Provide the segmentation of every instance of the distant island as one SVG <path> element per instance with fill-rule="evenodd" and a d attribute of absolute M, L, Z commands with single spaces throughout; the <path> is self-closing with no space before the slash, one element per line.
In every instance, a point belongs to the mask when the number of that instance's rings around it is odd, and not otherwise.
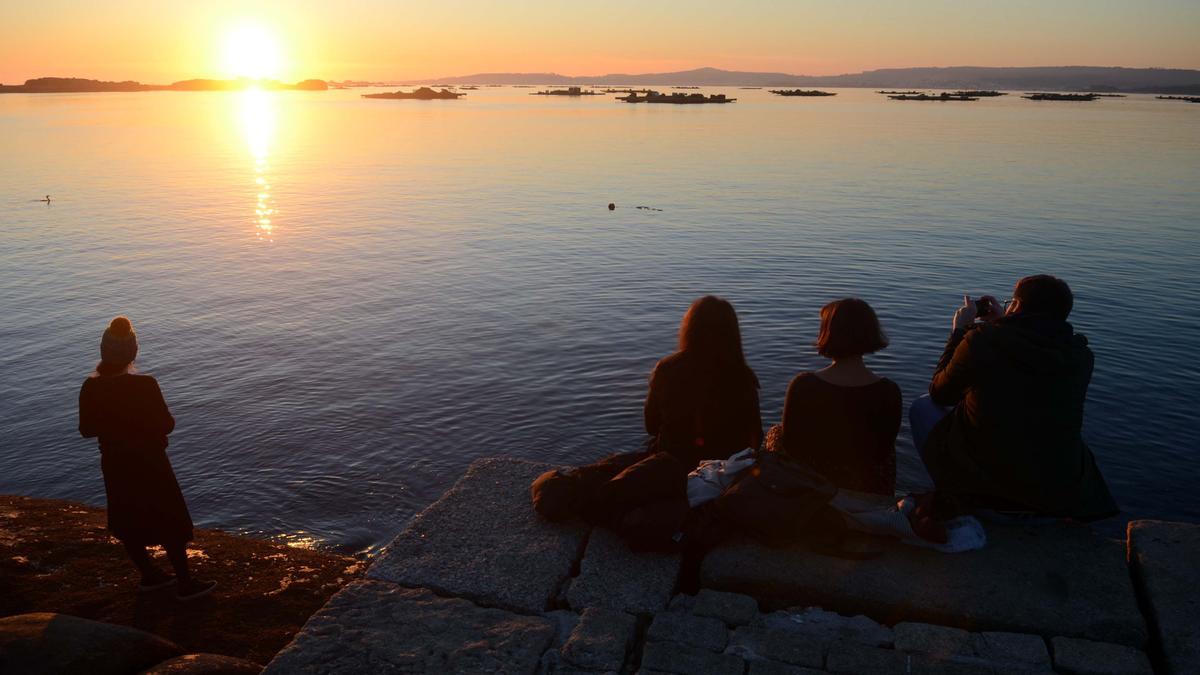
<path fill-rule="evenodd" d="M 105 81 L 77 78 L 51 77 L 28 79 L 23 85 L 0 85 L 0 93 L 64 93 L 109 92 L 172 91 L 233 91 L 255 88 L 267 90 L 289 90 L 322 91 L 328 88 L 327 83 L 321 80 L 311 79 L 292 84 L 284 83 L 273 80 L 240 79 L 228 80 L 202 79 L 183 80 L 167 85 L 145 84 L 134 81 Z"/>
<path fill-rule="evenodd" d="M 883 69 L 833 76 L 808 76 L 769 72 L 732 71 L 710 68 L 662 73 L 634 74 L 610 74 L 595 76 L 566 76 L 554 73 L 482 73 L 457 77 L 442 77 L 435 80 L 415 80 L 419 83 L 465 84 L 643 86 L 656 85 L 798 87 L 833 87 L 887 89 L 925 89 L 1111 92 L 1173 94 L 1200 94 L 1200 70 L 1077 66 L 1031 67 L 965 67 Z"/>

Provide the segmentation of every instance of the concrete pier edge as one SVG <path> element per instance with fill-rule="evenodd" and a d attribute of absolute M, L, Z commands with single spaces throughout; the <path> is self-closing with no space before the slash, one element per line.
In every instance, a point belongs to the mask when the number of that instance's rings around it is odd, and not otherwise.
<path fill-rule="evenodd" d="M 988 527 L 988 548 L 954 556 L 896 544 L 874 561 L 846 561 L 796 549 L 770 549 L 747 542 L 715 549 L 703 562 L 701 595 L 678 596 L 678 558 L 632 554 L 610 533 L 541 522 L 530 507 L 528 489 L 532 478 L 553 466 L 505 457 L 478 459 L 449 491 L 410 522 L 360 580 L 331 598 L 263 672 L 375 672 L 386 666 L 405 672 L 500 672 L 555 673 L 610 672 L 816 673 L 919 672 L 958 673 L 1040 672 L 1101 673 L 1200 673 L 1200 573 L 1189 563 L 1200 559 L 1200 525 L 1133 520 L 1124 546 L 1080 526 Z"/>

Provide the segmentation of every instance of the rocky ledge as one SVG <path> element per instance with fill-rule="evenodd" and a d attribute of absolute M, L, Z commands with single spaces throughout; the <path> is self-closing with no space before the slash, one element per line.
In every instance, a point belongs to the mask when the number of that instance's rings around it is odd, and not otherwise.
<path fill-rule="evenodd" d="M 137 593 L 138 578 L 119 543 L 105 531 L 105 510 L 70 502 L 0 495 L 0 672 L 137 672 L 160 663 L 153 672 L 245 672 L 245 663 L 266 663 L 335 592 L 362 574 L 363 563 L 353 558 L 199 528 L 188 552 L 196 576 L 219 582 L 214 595 L 183 605 L 174 600 L 171 588 L 149 593 Z M 230 659 L 241 661 L 242 671 L 229 670 Z M 159 562 L 168 570 L 163 552 L 157 553 Z"/>
<path fill-rule="evenodd" d="M 1086 528 L 1066 526 L 989 526 L 989 547 L 974 553 L 947 555 L 896 545 L 879 560 L 854 562 L 821 556 L 802 549 L 771 549 L 743 542 L 713 551 L 702 564 L 702 590 L 695 596 L 677 595 L 680 564 L 678 557 L 636 555 L 608 532 L 544 523 L 531 511 L 527 486 L 547 465 L 503 458 L 479 460 L 441 499 L 412 521 L 360 580 L 335 595 L 267 666 L 267 673 L 379 672 L 632 673 L 719 673 L 760 675 L 818 673 L 1182 673 L 1200 672 L 1198 624 L 1200 529 L 1192 525 L 1138 521 L 1130 524 L 1127 542 L 1108 540 Z"/>

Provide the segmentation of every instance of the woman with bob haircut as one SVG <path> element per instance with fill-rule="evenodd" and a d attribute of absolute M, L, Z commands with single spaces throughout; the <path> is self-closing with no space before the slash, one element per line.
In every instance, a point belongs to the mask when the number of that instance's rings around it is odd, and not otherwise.
<path fill-rule="evenodd" d="M 840 488 L 890 496 L 894 495 L 896 474 L 895 442 L 900 426 L 902 402 L 901 391 L 896 383 L 871 371 L 863 362 L 863 356 L 886 348 L 888 340 L 873 309 L 862 299 L 846 298 L 826 304 L 820 311 L 821 324 L 816 347 L 819 354 L 832 360 L 832 364 L 818 371 L 799 373 L 789 384 L 781 426 L 774 429 L 769 444 L 773 450 L 781 450 L 819 472 Z"/>
<path fill-rule="evenodd" d="M 645 431 L 654 437 L 654 451 L 673 454 L 691 469 L 704 459 L 724 459 L 745 448 L 758 448 L 763 440 L 758 395 L 758 379 L 744 357 L 738 320 L 732 305 L 724 299 L 710 295 L 699 298 L 692 304 L 681 321 L 677 351 L 659 361 L 651 375 L 649 390 L 644 406 Z"/>
<path fill-rule="evenodd" d="M 92 375 L 85 380 L 79 395 L 79 431 L 84 438 L 98 438 L 107 502 L 107 524 L 112 535 L 122 542 L 128 556 L 141 574 L 140 591 L 145 592 L 176 585 L 176 598 L 186 601 L 201 597 L 212 591 L 217 582 L 196 580 L 189 575 L 187 545 L 193 536 L 193 523 L 166 452 L 168 436 L 176 425 L 155 378 L 135 373 L 133 364 L 138 352 L 137 336 L 128 318 L 118 315 L 103 333 L 100 349 L 101 359 Z M 171 577 L 154 564 L 146 546 L 162 545 L 176 574 Z"/>

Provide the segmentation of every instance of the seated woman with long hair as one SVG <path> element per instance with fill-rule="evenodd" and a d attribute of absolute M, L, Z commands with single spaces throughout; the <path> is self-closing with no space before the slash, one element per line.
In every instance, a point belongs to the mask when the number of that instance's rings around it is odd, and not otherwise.
<path fill-rule="evenodd" d="M 716 296 L 703 296 L 691 305 L 680 325 L 678 350 L 658 362 L 651 376 L 649 392 L 644 407 L 645 429 L 654 438 L 655 451 L 669 453 L 683 461 L 691 471 L 701 460 L 726 458 L 742 449 L 759 447 L 763 438 L 758 396 L 758 379 L 744 357 L 737 315 L 729 302 Z"/>
<path fill-rule="evenodd" d="M 884 349 L 889 344 L 873 309 L 861 299 L 848 298 L 829 303 L 820 310 L 821 324 L 816 347 L 819 354 L 832 360 L 832 364 L 818 371 L 799 373 L 789 384 L 781 426 L 773 428 L 768 441 L 769 449 L 784 452 L 816 470 L 842 489 L 894 496 L 896 475 L 895 442 L 901 422 L 901 391 L 896 383 L 871 371 L 863 362 L 863 356 Z"/>
<path fill-rule="evenodd" d="M 678 351 L 660 360 L 652 373 L 644 410 L 645 428 L 652 438 L 646 451 L 614 455 L 595 463 L 566 471 L 552 470 L 539 477 L 532 486 L 533 507 L 549 520 L 560 521 L 581 515 L 590 522 L 620 529 L 640 528 L 626 516 L 637 511 L 640 518 L 662 518 L 664 529 L 687 512 L 687 473 L 705 459 L 723 459 L 747 447 L 756 448 L 762 443 L 762 428 L 757 394 L 758 380 L 744 358 L 736 312 L 727 300 L 708 295 L 693 302 L 680 324 Z"/>

